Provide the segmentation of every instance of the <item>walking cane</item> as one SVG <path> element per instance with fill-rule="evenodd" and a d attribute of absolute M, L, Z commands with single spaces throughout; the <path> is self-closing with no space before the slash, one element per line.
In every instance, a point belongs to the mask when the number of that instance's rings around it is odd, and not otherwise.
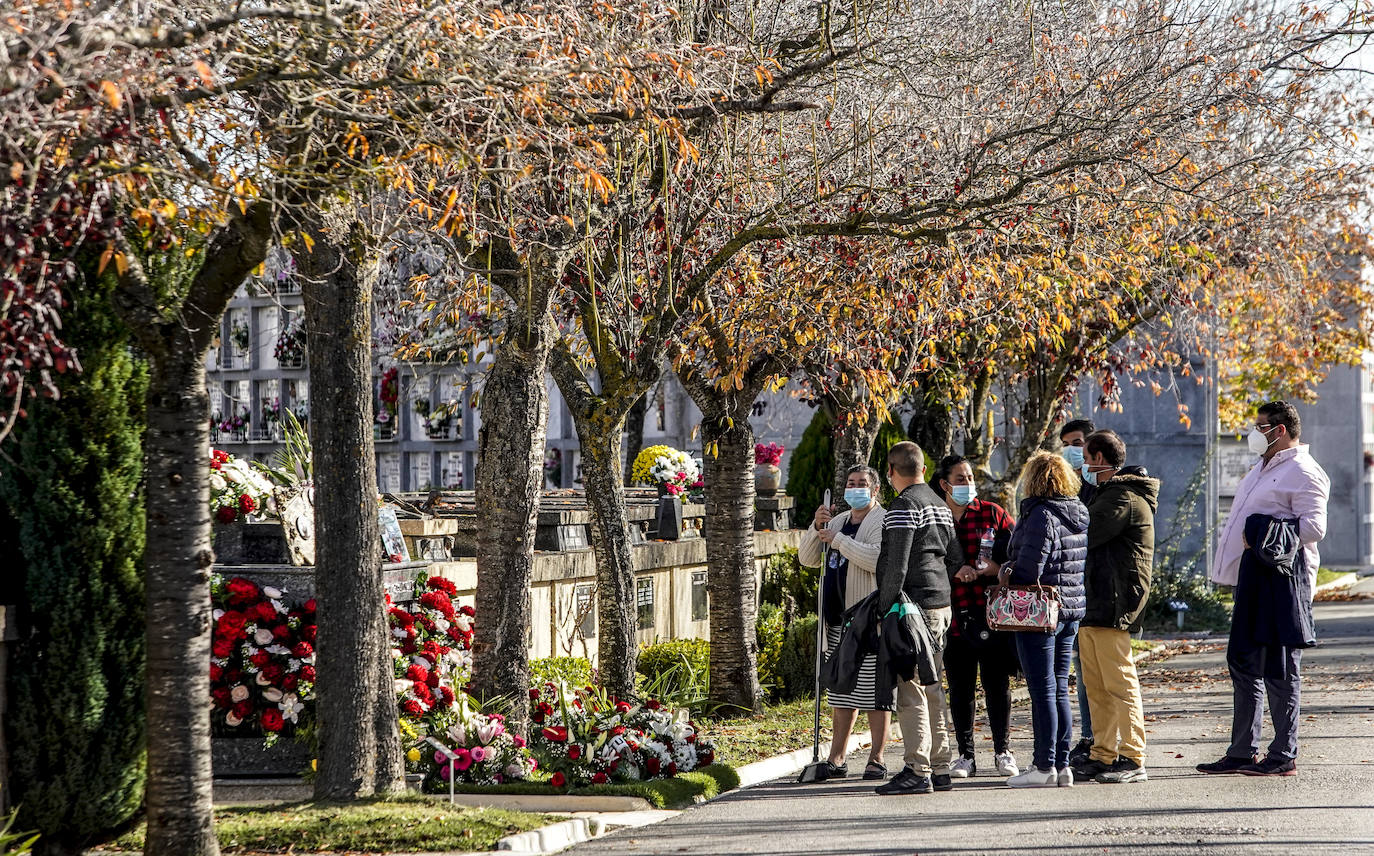
<path fill-rule="evenodd" d="M 823 612 L 823 582 L 828 563 L 829 544 L 823 544 L 821 570 L 818 578 L 816 655 L 815 662 L 813 742 L 813 761 L 801 770 L 798 783 L 812 783 L 824 780 L 823 765 L 820 759 L 820 707 L 821 683 L 820 672 L 822 660 L 824 625 L 822 616 Z M 831 502 L 831 492 L 828 488 L 824 494 L 823 503 L 829 509 Z"/>

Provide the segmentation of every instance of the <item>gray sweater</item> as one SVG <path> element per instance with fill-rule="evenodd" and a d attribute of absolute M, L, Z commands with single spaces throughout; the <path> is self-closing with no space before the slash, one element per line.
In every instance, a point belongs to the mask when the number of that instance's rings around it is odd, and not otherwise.
<path fill-rule="evenodd" d="M 887 510 L 883 523 L 883 532 L 876 570 L 880 607 L 885 614 L 904 591 L 910 599 L 925 610 L 950 606 L 950 579 L 964 563 L 963 551 L 956 533 L 952 515 L 944 501 L 926 483 L 918 483 L 905 489 Z"/>

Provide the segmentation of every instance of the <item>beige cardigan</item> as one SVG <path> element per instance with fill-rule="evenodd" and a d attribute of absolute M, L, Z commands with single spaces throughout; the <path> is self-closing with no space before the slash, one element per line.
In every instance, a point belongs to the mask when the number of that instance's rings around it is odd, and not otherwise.
<path fill-rule="evenodd" d="M 845 608 L 851 607 L 877 589 L 876 568 L 881 544 L 885 509 L 875 501 L 873 507 L 863 519 L 855 536 L 851 537 L 838 532 L 850 518 L 850 511 L 846 510 L 829 521 L 826 528 L 837 532 L 830 548 L 838 551 L 849 563 L 846 579 Z M 823 545 L 813 522 L 803 534 L 798 550 L 798 561 L 805 567 L 821 567 Z"/>

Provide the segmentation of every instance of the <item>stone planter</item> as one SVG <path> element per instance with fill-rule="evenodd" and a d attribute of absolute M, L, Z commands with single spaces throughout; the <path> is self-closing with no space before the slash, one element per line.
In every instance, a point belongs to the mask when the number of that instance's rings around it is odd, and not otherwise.
<path fill-rule="evenodd" d="M 237 777 L 298 776 L 309 768 L 311 759 L 309 750 L 304 744 L 287 737 L 281 738 L 271 747 L 265 747 L 261 737 L 214 737 L 211 741 L 213 774 L 216 778 Z"/>
<path fill-rule="evenodd" d="M 757 495 L 770 497 L 776 495 L 780 488 L 781 479 L 780 468 L 775 465 L 758 465 L 755 469 L 755 487 Z"/>

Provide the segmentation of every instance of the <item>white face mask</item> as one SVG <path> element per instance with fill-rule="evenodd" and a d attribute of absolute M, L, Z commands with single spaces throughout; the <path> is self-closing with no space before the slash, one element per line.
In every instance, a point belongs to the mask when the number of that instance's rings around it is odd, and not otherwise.
<path fill-rule="evenodd" d="M 1263 455 L 1276 440 L 1269 440 L 1264 432 L 1257 426 L 1252 426 L 1247 438 L 1248 447 L 1251 453 L 1257 455 Z M 1279 427 L 1278 425 L 1272 425 L 1269 430 L 1273 431 Z"/>

